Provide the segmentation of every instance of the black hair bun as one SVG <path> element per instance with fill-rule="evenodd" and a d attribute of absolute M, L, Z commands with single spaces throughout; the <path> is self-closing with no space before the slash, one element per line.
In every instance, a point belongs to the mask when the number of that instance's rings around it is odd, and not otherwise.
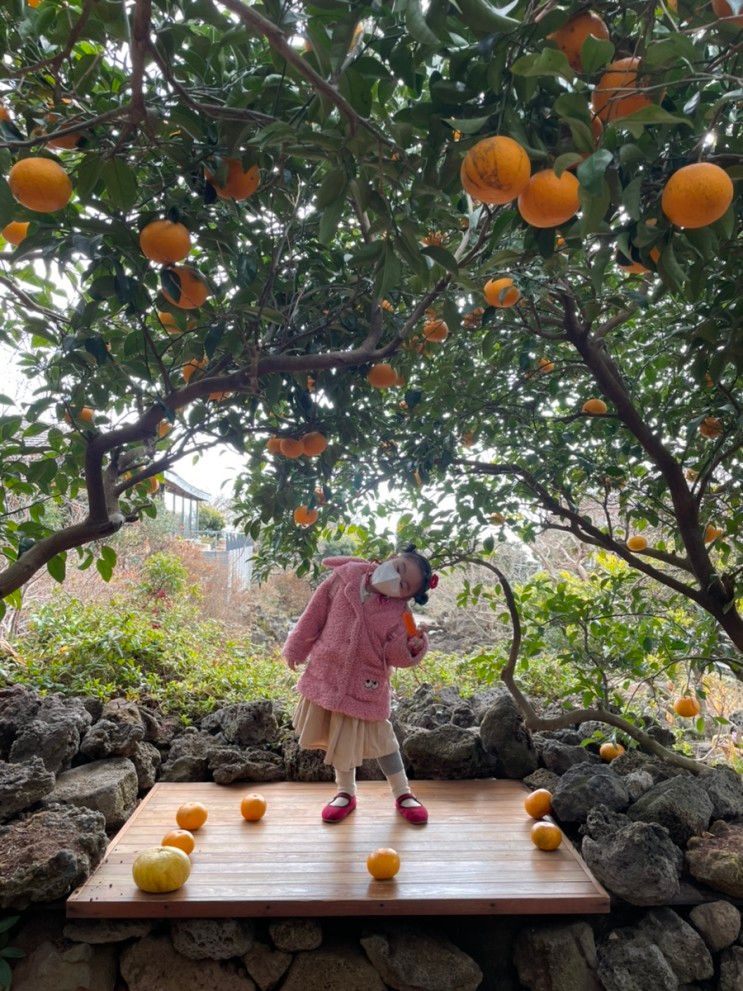
<path fill-rule="evenodd" d="M 414 597 L 414 601 L 419 605 L 423 606 L 423 605 L 427 604 L 429 598 L 427 592 L 423 592 Z"/>

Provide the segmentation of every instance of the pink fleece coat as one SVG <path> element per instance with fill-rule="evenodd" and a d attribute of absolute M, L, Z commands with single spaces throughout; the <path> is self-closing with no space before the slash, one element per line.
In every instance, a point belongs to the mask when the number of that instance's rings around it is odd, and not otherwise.
<path fill-rule="evenodd" d="M 318 587 L 283 647 L 284 657 L 292 668 L 310 658 L 297 687 L 301 694 L 324 708 L 367 720 L 382 720 L 389 717 L 391 692 L 389 678 L 389 667 L 410 667 L 420 662 L 429 647 L 424 633 L 423 646 L 413 655 L 408 645 L 408 637 L 402 617 L 407 605 L 406 599 L 390 598 L 374 592 L 362 603 L 360 586 L 374 570 L 375 564 L 358 558 L 329 557 L 322 564 L 333 569 L 333 574 Z"/>

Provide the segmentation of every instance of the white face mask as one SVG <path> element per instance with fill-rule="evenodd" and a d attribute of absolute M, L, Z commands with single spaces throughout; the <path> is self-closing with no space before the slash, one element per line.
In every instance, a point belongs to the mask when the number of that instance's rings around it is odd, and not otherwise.
<path fill-rule="evenodd" d="M 389 596 L 395 597 L 399 595 L 401 580 L 400 576 L 395 566 L 394 561 L 388 560 L 379 565 L 374 571 L 371 578 L 371 584 L 379 593 Z"/>

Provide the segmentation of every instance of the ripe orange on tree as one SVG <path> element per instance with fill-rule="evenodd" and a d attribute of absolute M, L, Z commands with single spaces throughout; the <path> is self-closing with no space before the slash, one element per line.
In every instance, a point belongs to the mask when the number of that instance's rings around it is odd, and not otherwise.
<path fill-rule="evenodd" d="M 189 252 L 191 247 L 190 235 L 188 229 L 181 223 L 165 219 L 151 221 L 140 232 L 139 240 L 141 249 L 146 258 L 161 265 L 170 265 L 185 258 Z"/>
<path fill-rule="evenodd" d="M 65 413 L 64 419 L 68 424 L 72 425 L 73 422 L 78 422 L 86 424 L 92 424 L 94 420 L 95 412 L 91 407 L 84 406 L 77 411 L 72 411 L 72 416 L 69 412 Z"/>
<path fill-rule="evenodd" d="M 704 438 L 713 439 L 722 435 L 723 431 L 723 423 L 719 418 L 710 416 L 703 419 L 699 425 L 699 432 Z"/>
<path fill-rule="evenodd" d="M 385 362 L 373 364 L 367 376 L 367 380 L 374 388 L 385 389 L 398 384 L 398 374 L 390 364 Z"/>
<path fill-rule="evenodd" d="M 223 186 L 218 184 L 214 173 L 205 170 L 206 178 L 220 198 L 225 199 L 243 200 L 251 196 L 258 188 L 260 184 L 260 170 L 256 164 L 250 165 L 248 169 L 244 169 L 241 160 L 237 158 L 226 158 L 227 175 Z"/>
<path fill-rule="evenodd" d="M 564 53 L 571 67 L 577 72 L 582 72 L 581 53 L 582 47 L 587 38 L 591 36 L 600 40 L 609 40 L 609 30 L 602 18 L 592 11 L 588 10 L 579 13 L 572 17 L 558 29 L 547 37 L 556 44 L 557 48 Z"/>
<path fill-rule="evenodd" d="M 157 429 L 158 436 L 162 439 L 169 433 L 172 428 L 172 424 L 168 420 L 164 419 L 159 422 Z"/>
<path fill-rule="evenodd" d="M 9 243 L 16 246 L 20 244 L 26 238 L 30 224 L 29 222 L 15 221 L 10 221 L 2 230 L 2 237 Z"/>
<path fill-rule="evenodd" d="M 159 491 L 161 482 L 157 476 L 150 476 L 147 480 L 148 486 L 148 490 L 149 494 L 154 495 Z"/>
<path fill-rule="evenodd" d="M 515 286 L 512 278 L 508 277 L 495 278 L 487 281 L 483 289 L 484 296 L 489 305 L 498 308 L 509 308 L 515 305 L 521 297 L 520 290 Z"/>
<path fill-rule="evenodd" d="M 324 435 L 318 431 L 314 431 L 304 435 L 301 439 L 304 454 L 309 457 L 315 457 L 320 455 L 327 449 L 328 443 Z"/>
<path fill-rule="evenodd" d="M 264 797 L 257 793 L 252 793 L 243 797 L 240 808 L 241 814 L 246 821 L 255 822 L 260 820 L 264 815 L 267 809 L 267 803 Z"/>
<path fill-rule="evenodd" d="M 675 701 L 673 708 L 677 715 L 686 718 L 690 718 L 699 715 L 701 711 L 701 707 L 697 698 L 693 696 L 682 696 Z"/>
<path fill-rule="evenodd" d="M 626 752 L 622 744 L 615 742 L 604 742 L 599 749 L 599 754 L 602 760 L 609 763 Z"/>
<path fill-rule="evenodd" d="M 632 114 L 645 107 L 652 105 L 652 101 L 638 87 L 638 71 L 641 60 L 637 57 L 632 56 L 619 59 L 610 63 L 593 91 L 591 103 L 595 115 L 605 124 Z"/>
<path fill-rule="evenodd" d="M 195 839 L 193 835 L 189 830 L 178 828 L 170 831 L 164 836 L 161 842 L 161 846 L 171 846 L 176 847 L 188 855 L 192 853 L 195 847 Z"/>
<path fill-rule="evenodd" d="M 273 436 L 275 437 L 270 437 L 266 443 L 266 450 L 271 454 L 281 454 L 281 438 Z"/>
<path fill-rule="evenodd" d="M 76 132 L 50 139 L 46 143 L 47 147 L 60 150 L 72 150 L 78 147 L 82 140 L 82 134 Z M 65 122 L 58 114 L 47 114 L 46 119 L 47 123 L 57 127 L 63 126 Z"/>
<path fill-rule="evenodd" d="M 607 405 L 603 400 L 596 398 L 591 398 L 584 403 L 582 407 L 582 412 L 589 415 L 603 415 L 607 413 L 608 409 Z"/>
<path fill-rule="evenodd" d="M 381 308 L 387 312 L 394 313 L 394 307 L 392 303 L 387 299 L 383 299 L 380 304 Z"/>
<path fill-rule="evenodd" d="M 717 17 L 721 19 L 725 18 L 727 22 L 736 26 L 743 26 L 743 15 L 738 7 L 735 17 L 731 4 L 726 0 L 712 0 L 712 10 Z"/>
<path fill-rule="evenodd" d="M 201 370 L 207 366 L 208 362 L 207 358 L 197 359 L 193 358 L 182 367 L 182 375 L 187 384 L 197 371 Z"/>
<path fill-rule="evenodd" d="M 181 805 L 176 812 L 176 821 L 179 827 L 190 831 L 194 831 L 200 828 L 206 823 L 208 816 L 208 810 L 201 802 L 189 802 Z"/>
<path fill-rule="evenodd" d="M 565 171 L 558 177 L 553 169 L 545 169 L 533 175 L 518 198 L 518 209 L 523 219 L 531 226 L 539 228 L 547 228 L 559 226 L 572 218 L 579 209 L 579 184 L 577 179 L 570 171 Z"/>
<path fill-rule="evenodd" d="M 724 532 L 722 529 L 717 527 L 712 524 L 708 524 L 705 529 L 704 539 L 705 543 L 711 543 L 717 540 Z"/>
<path fill-rule="evenodd" d="M 220 402 L 225 400 L 231 396 L 233 392 L 227 391 L 215 391 L 208 394 L 208 400 L 214 402 Z"/>
<path fill-rule="evenodd" d="M 540 819 L 551 812 L 551 807 L 552 795 L 549 790 L 542 788 L 530 793 L 524 800 L 524 808 L 528 815 L 535 819 Z"/>
<path fill-rule="evenodd" d="M 531 168 L 528 156 L 523 147 L 511 138 L 504 136 L 494 136 L 482 140 L 469 149 L 462 163 L 460 176 L 463 187 L 470 196 L 482 202 L 492 204 L 504 204 L 516 198 L 528 183 L 531 172 Z"/>
<path fill-rule="evenodd" d="M 304 455 L 305 451 L 302 441 L 294 438 L 281 438 L 280 443 L 280 450 L 281 454 L 290 459 L 295 459 Z"/>
<path fill-rule="evenodd" d="M 72 196 L 72 183 L 64 169 L 52 159 L 39 157 L 28 157 L 20 160 L 13 165 L 8 176 L 8 183 L 12 194 L 17 201 L 27 208 L 36 212 L 49 213 L 55 212 L 65 207 Z"/>
<path fill-rule="evenodd" d="M 169 291 L 163 288 L 163 294 L 168 302 L 180 309 L 194 309 L 200 307 L 205 302 L 209 295 L 209 288 L 203 277 L 193 268 L 189 266 L 175 266 L 167 269 L 177 283 L 179 290 L 177 299 L 170 295 Z"/>
<path fill-rule="evenodd" d="M 561 845 L 563 836 L 561 831 L 557 825 L 547 822 L 539 821 L 534 823 L 531 829 L 530 836 L 532 843 L 539 849 L 545 851 L 554 851 Z"/>
<path fill-rule="evenodd" d="M 636 552 L 645 550 L 649 544 L 644 536 L 636 535 L 628 538 L 626 545 L 630 550 Z"/>
<path fill-rule="evenodd" d="M 366 863 L 368 871 L 375 880 L 388 880 L 394 877 L 398 872 L 400 868 L 400 858 L 398 853 L 392 848 L 379 848 L 368 855 Z"/>
<path fill-rule="evenodd" d="M 710 225 L 719 219 L 725 214 L 733 199 L 734 187 L 729 175 L 716 164 L 707 162 L 697 162 L 683 167 L 672 174 L 664 187 L 661 198 L 661 206 L 664 214 L 676 226 L 688 229 L 695 229 Z"/>
<path fill-rule="evenodd" d="M 295 523 L 299 526 L 308 527 L 313 525 L 317 520 L 319 515 L 317 509 L 309 509 L 306 505 L 301 505 L 294 510 L 293 517 Z"/>
<path fill-rule="evenodd" d="M 555 368 L 554 362 L 547 358 L 543 357 L 538 359 L 537 366 L 537 374 L 549 374 L 553 372 Z"/>
<path fill-rule="evenodd" d="M 437 343 L 441 343 L 448 337 L 449 329 L 445 321 L 441 319 L 433 319 L 425 322 L 423 328 L 423 334 L 427 341 Z"/>

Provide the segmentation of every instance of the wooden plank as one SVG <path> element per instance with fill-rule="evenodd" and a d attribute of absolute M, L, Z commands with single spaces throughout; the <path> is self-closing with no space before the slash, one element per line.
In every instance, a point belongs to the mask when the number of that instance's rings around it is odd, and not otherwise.
<path fill-rule="evenodd" d="M 568 841 L 552 854 L 535 850 L 529 839 L 531 822 L 523 811 L 524 786 L 514 781 L 481 780 L 460 782 L 415 781 L 415 791 L 428 806 L 432 819 L 426 827 L 413 827 L 395 815 L 386 782 L 362 782 L 360 808 L 345 822 L 330 827 L 320 821 L 319 812 L 333 786 L 282 782 L 256 786 L 241 784 L 224 787 L 209 783 L 158 783 L 111 842 L 100 866 L 67 900 L 69 917 L 158 917 L 322 915 L 553 914 L 609 911 L 609 898 Z M 202 800 L 210 810 L 207 824 L 197 832 L 190 879 L 181 891 L 157 896 L 140 893 L 131 879 L 131 865 L 139 849 L 156 844 L 174 824 L 175 811 L 183 801 Z M 369 877 L 365 865 L 367 852 L 379 846 L 393 846 L 401 854 L 402 868 L 393 882 L 377 882 Z M 268 813 L 260 823 L 245 823 L 238 814 L 241 795 L 258 789 L 268 800 Z"/>

